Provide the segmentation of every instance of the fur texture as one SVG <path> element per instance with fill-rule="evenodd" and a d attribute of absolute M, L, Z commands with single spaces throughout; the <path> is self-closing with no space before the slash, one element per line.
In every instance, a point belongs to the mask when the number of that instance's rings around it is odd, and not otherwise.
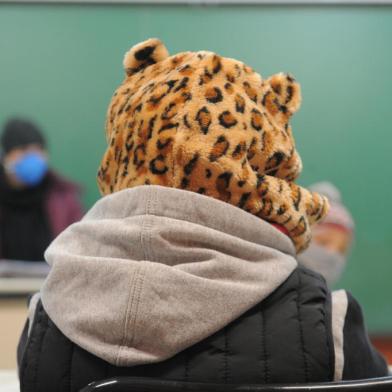
<path fill-rule="evenodd" d="M 302 162 L 296 150 L 289 119 L 299 108 L 301 101 L 300 85 L 290 75 L 281 73 L 264 80 L 248 66 L 236 60 L 222 57 L 212 52 L 184 52 L 170 57 L 166 48 L 158 39 L 150 39 L 133 47 L 125 56 L 124 63 L 126 78 L 120 87 L 116 90 L 109 107 L 106 127 L 108 147 L 101 164 L 98 175 L 99 187 L 104 195 L 130 187 L 152 184 L 183 189 L 200 193 L 225 201 L 267 221 L 279 224 L 286 228 L 298 252 L 306 248 L 311 238 L 310 225 L 320 220 L 327 212 L 328 204 L 325 198 L 300 187 L 293 182 L 301 172 Z"/>

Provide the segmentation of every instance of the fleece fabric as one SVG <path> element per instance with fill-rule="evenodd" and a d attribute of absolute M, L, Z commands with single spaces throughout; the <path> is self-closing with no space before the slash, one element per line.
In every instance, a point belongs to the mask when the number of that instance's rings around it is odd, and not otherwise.
<path fill-rule="evenodd" d="M 299 109 L 301 101 L 300 86 L 291 75 L 280 73 L 264 79 L 249 66 L 239 61 L 206 51 L 180 53 L 170 56 L 164 44 L 157 39 L 150 39 L 131 48 L 124 57 L 125 79 L 115 92 L 108 109 L 106 132 L 108 145 L 98 172 L 98 184 L 104 195 L 140 185 L 160 185 L 201 193 L 236 206 L 262 219 L 284 227 L 299 253 L 307 247 L 311 237 L 310 226 L 321 220 L 328 210 L 326 198 L 299 186 L 295 182 L 302 169 L 301 159 L 296 149 L 294 137 L 290 123 L 291 116 Z"/>
<path fill-rule="evenodd" d="M 81 221 L 69 227 L 47 249 L 46 258 L 52 269 L 42 290 L 42 302 L 51 319 L 69 339 L 81 347 L 112 364 L 119 366 L 131 366 L 162 361 L 215 333 L 268 296 L 287 279 L 297 265 L 294 247 L 290 239 L 271 225 L 240 209 L 215 199 L 192 192 L 157 186 L 141 186 L 112 194 L 100 200 Z"/>

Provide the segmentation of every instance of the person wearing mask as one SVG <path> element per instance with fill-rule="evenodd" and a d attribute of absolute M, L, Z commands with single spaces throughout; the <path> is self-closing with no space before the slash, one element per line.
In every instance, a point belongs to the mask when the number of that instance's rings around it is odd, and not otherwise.
<path fill-rule="evenodd" d="M 67 227 L 81 218 L 82 212 L 79 187 L 75 184 L 59 175 L 49 168 L 49 157 L 44 136 L 34 123 L 19 118 L 9 119 L 5 125 L 1 137 L 0 194 L 0 259 L 30 261 L 44 261 L 44 252 L 52 240 Z"/>
<path fill-rule="evenodd" d="M 341 195 L 338 189 L 332 183 L 324 181 L 314 184 L 309 187 L 310 190 L 317 192 L 327 197 L 330 204 L 330 208 L 325 218 L 320 222 L 314 225 L 312 229 L 312 240 L 309 247 L 302 253 L 298 255 L 298 261 L 304 266 L 319 273 L 326 279 L 327 283 L 330 287 L 334 286 L 340 278 L 345 268 L 351 249 L 354 239 L 354 230 L 355 226 L 354 221 L 348 209 L 343 203 Z"/>
<path fill-rule="evenodd" d="M 45 255 L 51 269 L 43 288 L 31 299 L 29 320 L 25 324 L 18 351 L 21 392 L 78 391 L 92 381 L 119 376 L 152 377 L 170 380 L 232 384 L 304 383 L 374 377 L 387 375 L 386 363 L 368 341 L 359 304 L 347 292 L 331 293 L 320 275 L 297 265 L 296 254 L 306 249 L 311 237 L 311 226 L 322 219 L 328 211 L 328 201 L 323 197 L 294 183 L 302 168 L 289 121 L 301 104 L 300 85 L 288 74 L 276 74 L 266 80 L 242 62 L 205 51 L 180 53 L 171 57 L 161 40 L 151 39 L 132 48 L 124 58 L 126 77 L 113 96 L 108 112 L 106 131 L 108 145 L 98 172 L 98 183 L 103 196 L 81 221 L 68 228 L 50 245 Z"/>

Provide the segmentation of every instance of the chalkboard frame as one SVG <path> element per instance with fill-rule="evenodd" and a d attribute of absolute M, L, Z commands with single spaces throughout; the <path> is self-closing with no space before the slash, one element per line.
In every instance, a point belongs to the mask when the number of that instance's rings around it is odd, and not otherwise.
<path fill-rule="evenodd" d="M 113 4 L 127 4 L 176 5 L 242 5 L 323 5 L 344 6 L 351 5 L 355 6 L 362 5 L 372 6 L 383 5 L 392 5 L 392 0 L 0 0 L 0 4 L 5 3 L 12 4 L 16 3 L 37 4 Z"/>

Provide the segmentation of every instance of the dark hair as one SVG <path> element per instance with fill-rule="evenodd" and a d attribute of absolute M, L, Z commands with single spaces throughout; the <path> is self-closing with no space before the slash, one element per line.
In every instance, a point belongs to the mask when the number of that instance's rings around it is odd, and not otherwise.
<path fill-rule="evenodd" d="M 13 118 L 8 120 L 4 126 L 3 131 L 1 137 L 1 147 L 3 154 L 8 152 L 15 148 L 22 147 L 33 144 L 37 144 L 43 147 L 46 147 L 46 141 L 40 129 L 33 123 L 27 120 L 19 118 Z"/>

